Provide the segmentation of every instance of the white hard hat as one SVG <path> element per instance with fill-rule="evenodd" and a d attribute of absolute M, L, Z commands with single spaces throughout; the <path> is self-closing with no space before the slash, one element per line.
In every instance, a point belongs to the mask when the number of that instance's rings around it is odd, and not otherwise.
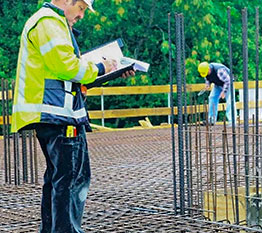
<path fill-rule="evenodd" d="M 92 6 L 92 5 L 94 1 L 95 0 L 83 0 L 88 6 L 88 7 L 92 12 L 96 12 L 95 11 Z"/>

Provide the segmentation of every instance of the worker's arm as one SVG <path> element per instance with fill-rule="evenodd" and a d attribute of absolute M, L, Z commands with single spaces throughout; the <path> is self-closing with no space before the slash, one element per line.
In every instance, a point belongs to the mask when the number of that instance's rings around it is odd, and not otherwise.
<path fill-rule="evenodd" d="M 222 69 L 218 69 L 217 75 L 219 79 L 223 82 L 224 82 L 223 89 L 220 96 L 221 98 L 225 98 L 226 95 L 229 88 L 230 82 L 230 76 L 225 68 L 220 68 Z"/>
<path fill-rule="evenodd" d="M 41 54 L 41 56 L 47 69 L 51 72 L 59 79 L 86 84 L 93 82 L 96 78 L 98 73 L 98 67 L 92 62 L 82 62 L 74 53 L 74 48 L 71 41 L 71 38 L 67 31 L 68 30 L 62 22 L 55 18 L 42 18 L 35 27 L 29 32 L 28 37 L 33 45 L 38 49 Z"/>
<path fill-rule="evenodd" d="M 209 89 L 211 84 L 210 83 L 206 78 L 205 81 L 205 89 L 208 90 Z"/>

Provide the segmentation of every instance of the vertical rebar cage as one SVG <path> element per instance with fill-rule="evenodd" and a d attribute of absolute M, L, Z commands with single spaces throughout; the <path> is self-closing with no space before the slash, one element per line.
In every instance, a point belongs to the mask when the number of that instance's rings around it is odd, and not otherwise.
<path fill-rule="evenodd" d="M 183 86 L 182 80 L 185 74 L 184 69 L 185 62 L 183 16 L 182 14 L 175 14 L 175 25 L 176 31 L 175 35 L 176 55 L 176 73 L 178 113 L 178 137 L 171 140 L 177 141 L 178 164 L 173 158 L 174 167 L 178 167 L 175 176 L 176 192 L 177 203 L 175 202 L 177 210 L 175 214 L 182 215 L 186 215 L 194 218 L 198 216 L 212 222 L 219 222 L 226 225 L 229 224 L 233 226 L 243 226 L 249 229 L 254 229 L 258 232 L 262 230 L 262 201 L 261 196 L 262 186 L 262 159 L 261 155 L 262 151 L 262 140 L 261 131 L 259 123 L 259 89 L 258 85 L 259 75 L 259 11 L 256 7 L 256 77 L 255 98 L 256 102 L 255 111 L 255 115 L 250 119 L 249 109 L 248 64 L 248 34 L 247 29 L 248 19 L 247 8 L 242 9 L 242 38 L 243 44 L 242 48 L 243 60 L 243 110 L 244 114 L 243 125 L 238 116 L 234 116 L 234 103 L 232 98 L 232 107 L 231 111 L 233 118 L 232 125 L 227 125 L 225 118 L 222 125 L 217 125 L 213 126 L 208 124 L 201 126 L 201 119 L 195 99 L 197 98 L 195 95 L 186 91 L 186 85 Z M 234 97 L 233 88 L 233 72 L 231 32 L 231 17 L 230 8 L 228 8 L 228 34 L 229 56 L 231 87 L 231 97 Z M 182 93 L 189 96 L 192 105 L 195 104 L 195 108 L 190 108 L 190 114 L 185 111 L 187 102 L 182 100 Z"/>
<path fill-rule="evenodd" d="M 4 180 L 6 184 L 13 184 L 18 185 L 26 183 L 37 184 L 38 182 L 38 172 L 37 151 L 36 146 L 37 148 L 36 136 L 34 130 L 25 130 L 18 133 L 10 133 L 11 125 L 11 121 L 10 123 L 12 108 L 12 102 L 14 94 L 14 82 L 9 83 L 8 80 L 1 78 L 1 106 L 2 114 L 1 113 L 2 124 L 1 125 L 4 149 Z"/>

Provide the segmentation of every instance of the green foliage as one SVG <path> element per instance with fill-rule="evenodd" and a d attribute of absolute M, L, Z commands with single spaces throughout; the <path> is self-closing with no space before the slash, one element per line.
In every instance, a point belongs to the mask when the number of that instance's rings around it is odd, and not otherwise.
<path fill-rule="evenodd" d="M 78 40 L 82 52 L 106 42 L 120 37 L 124 40 L 123 54 L 152 64 L 147 74 L 138 72 L 136 76 L 128 79 L 120 79 L 110 82 L 107 86 L 116 85 L 120 86 L 133 85 L 160 85 L 169 83 L 169 72 L 168 13 L 171 12 L 171 31 L 173 67 L 175 67 L 175 12 L 184 14 L 185 36 L 186 73 L 187 83 L 199 83 L 204 81 L 198 76 L 197 65 L 203 60 L 223 63 L 229 66 L 227 7 L 231 8 L 233 64 L 233 72 L 237 81 L 242 80 L 242 21 L 241 10 L 246 6 L 248 11 L 249 63 L 248 69 L 250 80 L 255 78 L 255 7 L 259 6 L 260 0 L 237 0 L 233 1 L 225 0 L 167 0 L 163 1 L 153 0 L 142 1 L 138 0 L 96 0 L 94 6 L 96 13 L 87 12 L 84 18 L 75 26 L 83 32 Z M 43 5 L 44 0 L 28 0 L 16 1 L 0 1 L 0 73 L 0 78 L 15 79 L 17 57 L 20 37 L 24 24 L 30 15 Z M 117 97 L 107 99 L 105 109 L 126 107 L 153 106 L 162 104 L 166 107 L 166 97 L 157 95 L 152 97 L 140 96 Z M 92 109 L 99 104 L 99 99 L 89 98 L 88 107 Z M 123 119 L 113 123 L 122 125 Z"/>
<path fill-rule="evenodd" d="M 227 8 L 230 7 L 231 15 L 231 22 L 233 62 L 233 72 L 238 79 L 238 81 L 242 80 L 242 69 L 243 65 L 242 50 L 242 21 L 241 10 L 245 7 L 247 7 L 248 13 L 248 35 L 249 39 L 248 43 L 249 49 L 249 75 L 250 79 L 254 79 L 255 75 L 255 20 L 255 7 L 259 6 L 259 1 L 236 1 L 204 0 L 196 0 L 198 1 L 186 0 L 182 1 L 176 0 L 173 5 L 174 9 L 179 12 L 183 12 L 185 18 L 186 58 L 186 69 L 187 79 L 189 83 L 197 83 L 200 79 L 196 67 L 201 61 L 216 62 L 222 63 L 229 66 L 228 33 L 228 23 Z"/>
<path fill-rule="evenodd" d="M 145 61 L 151 64 L 150 70 L 147 76 L 149 80 L 145 80 L 145 74 L 138 74 L 135 81 L 131 80 L 124 81 L 124 84 L 133 85 L 144 84 L 148 85 L 153 84 L 166 84 L 168 81 L 168 60 L 166 44 L 168 39 L 167 32 L 167 13 L 171 11 L 173 1 L 169 0 L 159 3 L 159 1 L 153 0 L 148 1 L 128 0 L 103 0 L 101 1 L 95 1 L 95 8 L 97 12 L 95 14 L 87 13 L 84 19 L 79 23 L 79 27 L 83 32 L 79 40 L 83 52 L 84 51 L 98 45 L 117 38 L 121 38 L 124 40 L 125 44 L 123 51 L 125 55 Z M 119 85 L 123 85 L 123 80 L 118 80 L 109 84 Z"/>
<path fill-rule="evenodd" d="M 37 6 L 35 1 L 9 1 L 0 1 L 0 8 L 0 42 L 0 78 L 13 79 L 15 78 L 16 68 L 17 59 L 20 41 L 20 37 L 24 24 L 30 15 L 35 11 Z"/>

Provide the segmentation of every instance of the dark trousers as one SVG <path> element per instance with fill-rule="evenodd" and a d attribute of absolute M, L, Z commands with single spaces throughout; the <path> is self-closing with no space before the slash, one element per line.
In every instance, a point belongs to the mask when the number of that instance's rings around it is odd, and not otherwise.
<path fill-rule="evenodd" d="M 46 170 L 44 176 L 44 183 L 42 192 L 41 215 L 41 220 L 40 233 L 81 233 L 85 232 L 81 228 L 81 221 L 84 209 L 85 202 L 90 182 L 90 167 L 87 144 L 86 137 L 86 132 L 84 126 L 77 126 L 77 137 L 66 137 L 66 127 L 62 126 L 43 124 L 36 125 L 36 133 L 43 152 L 46 159 Z"/>

